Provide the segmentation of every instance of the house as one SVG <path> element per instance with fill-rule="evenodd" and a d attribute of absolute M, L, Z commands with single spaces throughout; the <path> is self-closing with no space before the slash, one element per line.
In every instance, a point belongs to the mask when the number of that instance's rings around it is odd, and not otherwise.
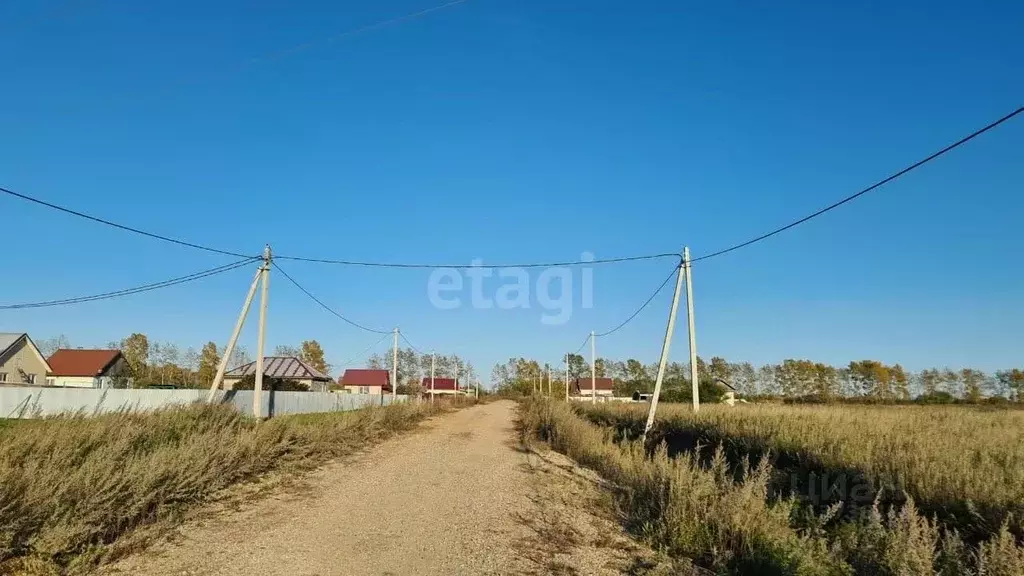
<path fill-rule="evenodd" d="M 428 395 L 432 394 L 437 395 L 456 395 L 460 393 L 459 383 L 457 378 L 449 378 L 435 377 L 433 380 L 433 390 L 430 377 L 424 377 L 421 382 L 421 386 L 423 390 L 423 394 Z"/>
<path fill-rule="evenodd" d="M 84 388 L 131 388 L 133 381 L 133 374 L 130 366 L 120 350 L 58 349 L 48 360 L 50 370 L 46 380 L 49 386 Z"/>
<path fill-rule="evenodd" d="M 597 397 L 608 396 L 613 396 L 614 382 L 612 378 L 603 377 L 599 377 L 594 380 L 593 385 Z M 572 389 L 575 395 L 590 397 L 592 389 L 592 382 L 590 377 L 580 377 L 575 379 Z"/>
<path fill-rule="evenodd" d="M 288 356 L 286 357 L 264 357 L 263 371 L 264 377 L 289 381 L 294 384 L 303 385 L 313 392 L 327 392 L 332 379 L 298 358 Z M 244 378 L 255 375 L 256 363 L 254 361 L 233 369 L 225 373 L 222 386 L 226 390 L 234 389 L 235 384 Z"/>
<path fill-rule="evenodd" d="M 50 366 L 27 333 L 0 333 L 0 385 L 28 385 L 43 386 L 46 382 L 46 375 L 50 370 Z"/>
<path fill-rule="evenodd" d="M 390 371 L 384 369 L 347 369 L 337 383 L 347 392 L 362 394 L 373 394 L 380 395 L 386 392 L 388 393 L 392 392 Z"/>

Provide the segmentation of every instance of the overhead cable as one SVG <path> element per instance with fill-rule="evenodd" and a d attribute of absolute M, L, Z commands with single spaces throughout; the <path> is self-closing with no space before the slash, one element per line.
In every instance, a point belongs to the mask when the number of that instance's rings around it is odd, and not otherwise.
<path fill-rule="evenodd" d="M 390 334 L 390 331 L 379 330 L 373 329 L 358 323 L 342 315 L 319 299 L 301 285 L 275 262 L 273 262 L 274 267 L 302 292 L 328 312 L 352 326 L 368 332 L 379 334 Z"/>
<path fill-rule="evenodd" d="M 276 259 L 315 263 L 351 266 L 392 268 L 421 269 L 451 268 L 456 269 L 466 269 L 482 267 L 487 268 L 526 268 L 571 266 L 614 263 L 655 259 L 670 257 L 679 258 L 677 253 L 661 253 L 656 254 L 577 261 L 519 263 L 486 265 L 466 264 L 374 262 L 370 261 L 339 260 L 286 256 L 275 256 Z"/>

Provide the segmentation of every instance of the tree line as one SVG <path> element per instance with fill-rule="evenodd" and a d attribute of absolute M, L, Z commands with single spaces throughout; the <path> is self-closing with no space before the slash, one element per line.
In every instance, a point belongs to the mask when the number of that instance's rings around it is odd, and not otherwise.
<path fill-rule="evenodd" d="M 987 398 L 1001 398 L 1024 403 L 1024 371 L 1014 368 L 988 373 L 975 369 L 928 368 L 915 373 L 907 370 L 899 364 L 888 365 L 876 360 L 853 361 L 842 367 L 800 359 L 787 359 L 778 364 L 755 366 L 748 362 L 731 362 L 717 356 L 707 361 L 698 357 L 697 370 L 701 391 L 714 389 L 716 382 L 725 381 L 742 395 L 829 399 L 852 398 L 869 398 L 886 401 L 901 401 L 914 399 L 942 401 L 956 399 L 974 403 Z M 492 372 L 492 383 L 500 391 L 529 394 L 537 379 L 551 371 L 554 389 L 564 390 L 565 362 L 554 365 L 520 357 L 496 364 Z M 636 392 L 652 392 L 659 365 L 631 358 L 624 361 L 600 358 L 594 361 L 595 376 L 613 378 L 616 396 L 626 396 Z M 666 365 L 663 389 L 683 391 L 679 398 L 687 398 L 690 387 L 690 368 L 688 363 L 672 362 Z M 569 380 L 591 377 L 591 367 L 582 355 L 568 355 Z"/>
<path fill-rule="evenodd" d="M 120 350 L 133 372 L 135 387 L 147 387 L 157 385 L 170 385 L 186 388 L 207 388 L 212 384 L 225 350 L 214 342 L 208 342 L 198 349 L 190 346 L 182 350 L 178 345 L 171 342 L 150 341 L 146 334 L 134 333 L 118 341 L 108 342 L 103 348 Z M 306 340 L 297 347 L 284 345 L 275 347 L 273 355 L 296 357 L 328 376 L 332 367 L 325 361 L 324 350 L 317 340 Z M 35 343 L 45 357 L 52 355 L 56 350 L 73 348 L 68 338 L 63 335 L 41 340 Z M 244 346 L 236 345 L 227 364 L 228 370 L 250 363 L 253 359 Z"/>

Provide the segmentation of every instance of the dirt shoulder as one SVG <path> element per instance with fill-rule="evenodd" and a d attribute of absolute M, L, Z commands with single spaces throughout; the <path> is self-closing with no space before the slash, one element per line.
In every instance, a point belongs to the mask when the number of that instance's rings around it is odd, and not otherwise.
<path fill-rule="evenodd" d="M 234 510 L 220 510 L 206 520 L 187 523 L 172 540 L 103 569 L 103 574 L 190 575 L 291 575 L 302 576 L 392 574 L 642 574 L 660 570 L 653 554 L 632 542 L 601 505 L 603 494 L 599 482 L 556 453 L 525 450 L 518 442 L 514 418 L 515 404 L 505 401 L 478 406 L 433 419 L 420 432 L 384 443 L 355 458 L 326 466 L 298 483 L 283 486 L 272 497 L 261 497 Z"/>

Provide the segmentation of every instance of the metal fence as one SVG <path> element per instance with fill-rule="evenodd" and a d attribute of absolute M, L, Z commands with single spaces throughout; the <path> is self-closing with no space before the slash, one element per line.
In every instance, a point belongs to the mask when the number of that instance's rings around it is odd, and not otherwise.
<path fill-rule="evenodd" d="M 208 391 L 193 389 L 97 389 L 38 387 L 0 387 L 0 418 L 31 418 L 71 413 L 92 415 L 121 410 L 142 411 L 206 401 Z M 266 417 L 290 414 L 319 413 L 353 410 L 373 405 L 389 405 L 393 400 L 391 395 L 352 394 L 325 392 L 298 392 L 264 391 L 262 395 L 262 415 Z M 244 413 L 252 414 L 253 408 L 253 391 L 231 391 L 217 391 L 216 402 L 233 406 Z M 397 395 L 396 401 L 401 402 L 408 400 L 406 395 Z"/>

